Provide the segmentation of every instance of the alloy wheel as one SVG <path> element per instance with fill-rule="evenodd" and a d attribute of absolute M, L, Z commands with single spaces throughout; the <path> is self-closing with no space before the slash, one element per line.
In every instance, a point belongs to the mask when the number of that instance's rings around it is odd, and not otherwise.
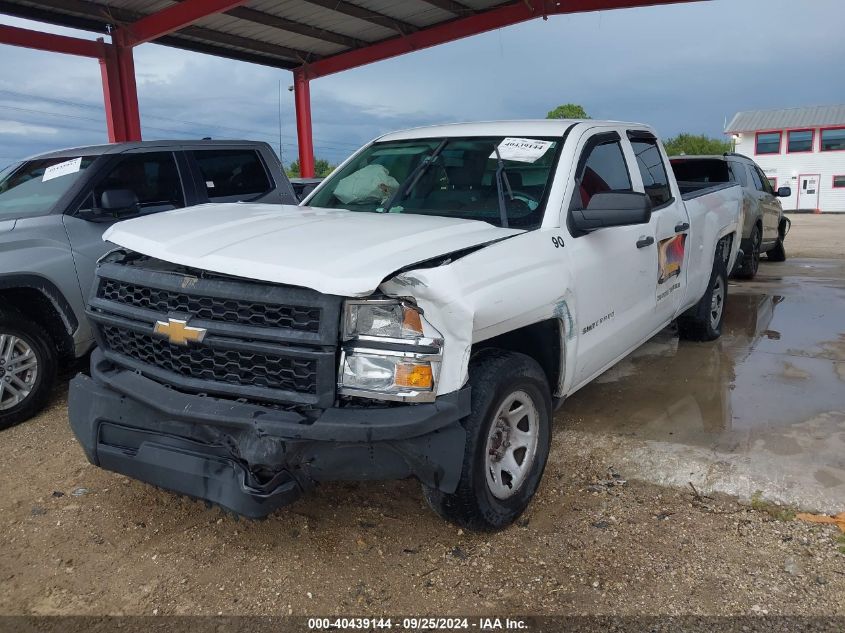
<path fill-rule="evenodd" d="M 0 411 L 10 409 L 18 405 L 28 397 L 35 385 L 38 375 L 38 362 L 33 348 L 26 340 L 11 334 L 0 334 Z"/>

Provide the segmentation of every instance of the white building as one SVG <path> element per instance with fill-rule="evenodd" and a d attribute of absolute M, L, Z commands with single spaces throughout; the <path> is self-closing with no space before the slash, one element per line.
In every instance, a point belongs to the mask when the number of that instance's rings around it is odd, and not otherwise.
<path fill-rule="evenodd" d="M 736 152 L 749 156 L 758 163 L 775 187 L 789 186 L 792 190 L 792 196 L 781 200 L 786 211 L 845 212 L 845 105 L 836 105 L 775 110 L 738 112 L 724 131 L 733 138 Z"/>

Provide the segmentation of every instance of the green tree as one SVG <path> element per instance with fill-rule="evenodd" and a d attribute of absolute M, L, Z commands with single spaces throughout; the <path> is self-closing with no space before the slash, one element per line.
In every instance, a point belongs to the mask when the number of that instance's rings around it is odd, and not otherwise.
<path fill-rule="evenodd" d="M 325 177 L 334 170 L 335 166 L 330 164 L 327 160 L 317 158 L 315 161 L 315 177 Z M 296 178 L 300 177 L 300 170 L 299 161 L 295 159 L 289 166 L 286 171 L 286 174 L 291 178 Z"/>
<path fill-rule="evenodd" d="M 667 154 L 671 156 L 676 155 L 719 155 L 732 150 L 730 141 L 710 137 L 706 135 L 697 135 L 684 133 L 674 137 L 666 139 L 664 143 Z"/>
<path fill-rule="evenodd" d="M 567 103 L 559 106 L 548 112 L 546 119 L 587 119 L 591 118 L 580 104 Z"/>

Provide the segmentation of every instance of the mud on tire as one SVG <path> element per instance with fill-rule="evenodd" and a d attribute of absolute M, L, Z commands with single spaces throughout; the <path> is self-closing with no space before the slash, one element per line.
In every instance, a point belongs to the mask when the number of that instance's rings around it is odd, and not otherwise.
<path fill-rule="evenodd" d="M 461 476 L 456 492 L 449 494 L 423 485 L 425 499 L 441 517 L 471 530 L 492 531 L 506 527 L 522 514 L 536 491 L 543 473 L 549 453 L 552 412 L 551 394 L 546 376 L 537 362 L 524 354 L 491 349 L 479 352 L 470 362 L 471 413 L 461 422 L 468 433 Z"/>
<path fill-rule="evenodd" d="M 758 271 L 761 252 L 761 248 L 762 234 L 759 225 L 754 224 L 750 238 L 750 245 L 749 253 L 745 254 L 741 265 L 735 270 L 734 275 L 737 278 L 750 280 L 754 278 Z"/>
<path fill-rule="evenodd" d="M 784 242 L 786 231 L 786 223 L 784 220 L 779 227 L 778 238 L 774 246 L 766 253 L 768 261 L 775 262 L 784 262 L 787 258 Z"/>

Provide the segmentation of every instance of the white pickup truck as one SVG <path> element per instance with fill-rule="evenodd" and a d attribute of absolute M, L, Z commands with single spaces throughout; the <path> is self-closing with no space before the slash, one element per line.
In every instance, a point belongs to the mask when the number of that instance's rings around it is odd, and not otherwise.
<path fill-rule="evenodd" d="M 91 375 L 74 378 L 70 396 L 70 422 L 91 463 L 254 517 L 265 516 L 322 480 L 417 477 L 431 506 L 444 517 L 472 529 L 491 530 L 507 526 L 524 510 L 538 487 L 549 453 L 552 412 L 569 396 L 675 320 L 684 339 L 707 340 L 719 337 L 730 271 L 739 247 L 741 191 L 729 182 L 681 195 L 661 144 L 650 127 L 633 123 L 561 120 L 444 125 L 389 134 L 370 143 L 347 160 L 298 207 L 212 204 L 120 222 L 105 234 L 118 247 L 100 261 L 88 312 L 100 347 L 92 355 Z"/>

